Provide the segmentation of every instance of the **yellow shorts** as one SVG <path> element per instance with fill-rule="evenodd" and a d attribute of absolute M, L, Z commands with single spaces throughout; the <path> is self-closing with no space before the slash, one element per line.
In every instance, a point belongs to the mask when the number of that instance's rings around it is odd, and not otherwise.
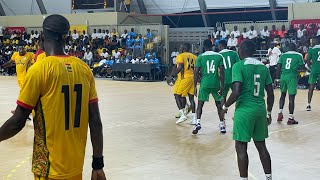
<path fill-rule="evenodd" d="M 180 78 L 175 82 L 174 89 L 174 94 L 177 94 L 182 96 L 183 97 L 189 96 L 187 95 L 189 94 L 194 95 L 194 79 L 193 77 L 189 77 L 189 78 L 180 79 Z"/>
<path fill-rule="evenodd" d="M 79 174 L 79 175 L 66 179 L 59 179 L 60 180 L 82 180 L 82 174 Z M 34 179 L 37 180 L 57 180 L 57 179 L 53 179 L 44 177 L 39 177 L 41 176 L 34 175 Z"/>

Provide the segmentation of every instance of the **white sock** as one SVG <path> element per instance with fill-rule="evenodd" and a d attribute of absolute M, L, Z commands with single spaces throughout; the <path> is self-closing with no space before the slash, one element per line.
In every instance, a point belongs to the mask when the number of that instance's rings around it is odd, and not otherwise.
<path fill-rule="evenodd" d="M 185 116 L 184 111 L 182 108 L 181 110 L 179 110 L 181 114 L 181 116 Z"/>
<path fill-rule="evenodd" d="M 265 174 L 266 176 L 266 180 L 272 180 L 272 175 L 270 174 Z"/>
<path fill-rule="evenodd" d="M 289 114 L 289 119 L 293 119 L 293 114 Z"/>
<path fill-rule="evenodd" d="M 200 119 L 197 119 L 197 123 L 196 124 L 200 123 Z"/>
<path fill-rule="evenodd" d="M 194 119 L 196 119 L 196 113 L 192 113 L 193 120 Z"/>
<path fill-rule="evenodd" d="M 279 113 L 282 113 L 283 111 L 283 109 L 279 109 Z"/>
<path fill-rule="evenodd" d="M 308 103 L 308 106 L 311 106 L 311 103 Z"/>
<path fill-rule="evenodd" d="M 248 180 L 248 177 L 240 177 L 240 180 Z"/>

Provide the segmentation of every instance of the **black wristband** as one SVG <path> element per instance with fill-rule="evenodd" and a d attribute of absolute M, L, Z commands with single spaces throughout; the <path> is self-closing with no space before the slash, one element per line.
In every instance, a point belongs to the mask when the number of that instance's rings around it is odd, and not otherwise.
<path fill-rule="evenodd" d="M 92 166 L 93 170 L 98 170 L 103 168 L 104 167 L 104 163 L 103 156 L 98 158 L 97 158 L 93 156 Z"/>

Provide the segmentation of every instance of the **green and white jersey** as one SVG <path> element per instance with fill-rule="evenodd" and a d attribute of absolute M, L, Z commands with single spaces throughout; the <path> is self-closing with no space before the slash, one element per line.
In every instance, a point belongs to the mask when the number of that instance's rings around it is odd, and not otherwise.
<path fill-rule="evenodd" d="M 196 63 L 196 67 L 202 68 L 201 69 L 202 74 L 201 85 L 202 87 L 211 88 L 220 88 L 219 71 L 219 67 L 223 65 L 223 59 L 224 59 L 222 55 L 218 53 L 211 51 L 207 51 L 197 57 Z"/>
<path fill-rule="evenodd" d="M 232 82 L 242 82 L 242 89 L 240 97 L 238 98 L 236 108 L 253 108 L 260 109 L 265 108 L 265 98 L 264 100 L 265 95 L 264 90 L 266 86 L 272 83 L 272 80 L 268 68 L 261 62 L 254 58 L 247 58 L 241 61 L 240 61 L 233 66 L 232 73 Z"/>
<path fill-rule="evenodd" d="M 231 50 L 225 49 L 219 52 L 224 58 L 223 63 L 225 69 L 224 73 L 225 75 L 225 82 L 223 83 L 228 84 L 232 83 L 232 69 L 233 65 L 237 63 L 240 59 L 237 52 Z"/>
<path fill-rule="evenodd" d="M 288 51 L 280 56 L 280 59 L 278 63 L 282 65 L 281 72 L 281 79 L 285 78 L 288 79 L 293 78 L 297 78 L 298 74 L 298 70 L 303 64 L 304 66 L 303 55 L 297 52 L 293 51 Z"/>
<path fill-rule="evenodd" d="M 307 60 L 312 60 L 311 71 L 311 73 L 320 73 L 320 45 L 317 45 L 313 47 L 314 48 L 309 49 L 308 53 Z"/>

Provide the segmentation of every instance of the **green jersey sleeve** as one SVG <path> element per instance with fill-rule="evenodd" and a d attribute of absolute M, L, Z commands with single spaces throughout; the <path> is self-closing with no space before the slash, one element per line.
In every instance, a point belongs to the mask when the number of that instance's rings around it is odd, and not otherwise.
<path fill-rule="evenodd" d="M 233 66 L 232 73 L 232 82 L 243 82 L 243 77 L 242 73 L 241 69 L 242 71 L 242 66 L 241 66 L 242 64 L 238 62 L 239 63 L 237 63 Z"/>
<path fill-rule="evenodd" d="M 202 67 L 201 62 L 201 56 L 198 56 L 196 60 L 196 67 L 202 68 L 200 67 Z"/>
<path fill-rule="evenodd" d="M 272 84 L 273 82 L 271 77 L 270 72 L 267 67 L 266 69 L 265 67 L 266 79 L 266 86 Z"/>
<path fill-rule="evenodd" d="M 306 60 L 310 61 L 312 58 L 312 49 L 311 47 L 308 51 L 308 54 Z"/>
<path fill-rule="evenodd" d="M 278 63 L 279 64 L 283 65 L 283 61 L 284 57 L 285 56 L 281 55 L 279 60 Z"/>

